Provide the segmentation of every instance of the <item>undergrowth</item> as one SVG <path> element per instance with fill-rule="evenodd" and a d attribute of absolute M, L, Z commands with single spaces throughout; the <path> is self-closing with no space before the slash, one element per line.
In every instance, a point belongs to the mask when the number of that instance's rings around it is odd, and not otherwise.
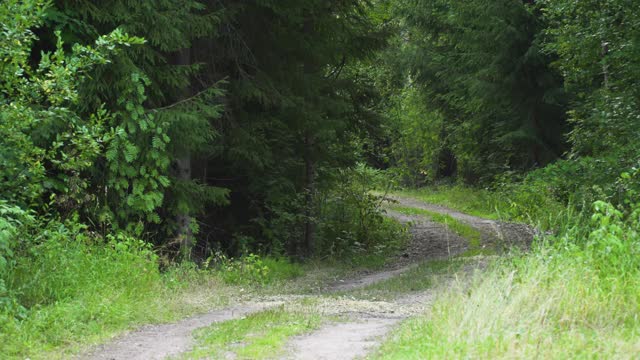
<path fill-rule="evenodd" d="M 203 312 L 229 304 L 245 290 L 227 284 L 237 284 L 256 288 L 301 275 L 303 271 L 301 267 L 283 259 L 263 258 L 253 255 L 237 260 L 226 259 L 224 263 L 210 269 L 186 262 L 160 271 L 159 258 L 148 243 L 123 234 L 102 237 L 90 232 L 73 220 L 64 222 L 54 221 L 44 222 L 15 207 L 0 203 L 0 353 L 2 358 L 65 358 L 89 344 L 100 342 L 115 334 L 142 324 L 173 321 L 195 313 Z"/>
<path fill-rule="evenodd" d="M 0 290 L 0 352 L 3 358 L 64 358 L 87 344 L 101 341 L 112 335 L 140 324 L 174 321 L 185 316 L 228 304 L 237 291 L 227 286 L 216 277 L 197 269 L 195 265 L 186 264 L 172 267 L 162 274 L 159 270 L 158 259 L 147 243 L 120 235 L 101 240 L 87 237 L 81 230 L 59 224 L 51 225 L 41 232 L 42 238 L 22 239 L 29 244 L 22 249 L 14 247 L 13 254 L 1 274 L 3 286 Z M 17 232 L 25 237 L 29 232 Z"/>

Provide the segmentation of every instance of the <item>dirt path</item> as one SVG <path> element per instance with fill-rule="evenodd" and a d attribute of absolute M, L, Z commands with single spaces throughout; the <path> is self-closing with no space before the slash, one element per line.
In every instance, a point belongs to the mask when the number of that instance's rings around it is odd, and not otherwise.
<path fill-rule="evenodd" d="M 324 327 L 320 330 L 309 335 L 293 339 L 289 344 L 292 349 L 292 354 L 284 359 L 319 360 L 352 359 L 365 356 L 369 350 L 377 345 L 378 339 L 387 334 L 392 327 L 398 323 L 401 319 L 361 318 L 354 322 L 336 324 Z"/>
<path fill-rule="evenodd" d="M 409 294 L 392 301 L 361 300 L 351 299 L 347 296 L 333 297 L 314 296 L 321 301 L 312 311 L 319 311 L 325 317 L 337 315 L 347 320 L 336 323 L 330 323 L 312 333 L 290 339 L 285 350 L 285 359 L 352 359 L 366 356 L 400 321 L 425 312 L 441 288 L 437 286 L 424 291 Z M 97 347 L 77 357 L 82 360 L 163 359 L 189 351 L 194 346 L 192 334 L 194 330 L 219 322 L 235 319 L 284 303 L 291 303 L 302 297 L 283 295 L 270 300 L 239 305 L 223 310 L 215 311 L 172 324 L 148 326 L 122 336 L 111 343 Z M 468 241 L 449 231 L 444 225 L 432 222 L 422 216 L 409 216 L 391 211 L 387 215 L 405 223 L 410 223 L 411 240 L 405 252 L 396 257 L 389 268 L 336 282 L 325 289 L 327 293 L 347 293 L 398 276 L 425 260 L 449 258 L 462 253 L 469 247 Z M 484 242 L 506 241 L 506 239 L 527 243 L 532 233 L 519 226 L 475 217 L 438 206 L 426 204 L 412 199 L 395 198 L 401 205 L 429 210 L 449 215 L 482 231 Z M 469 273 L 482 266 L 482 262 L 469 263 L 461 272 Z M 450 276 L 440 280 L 440 286 L 447 286 L 454 278 Z"/>
<path fill-rule="evenodd" d="M 448 215 L 481 231 L 483 238 L 483 243 L 509 247 L 510 246 L 520 246 L 528 248 L 536 235 L 536 230 L 524 224 L 485 219 L 467 214 L 438 205 L 430 204 L 415 199 L 402 197 L 393 196 L 388 198 L 402 206 L 417 208 Z"/>
<path fill-rule="evenodd" d="M 304 360 L 308 359 L 329 360 L 344 360 L 360 358 L 364 357 L 379 345 L 381 340 L 386 336 L 402 321 L 412 316 L 420 315 L 426 311 L 435 297 L 436 289 L 405 296 L 391 302 L 362 300 L 353 301 L 345 300 L 339 300 L 335 303 L 327 304 L 327 309 L 323 309 L 323 314 L 348 316 L 348 321 L 327 324 L 318 330 L 306 335 L 295 337 L 288 342 L 283 360 Z"/>
<path fill-rule="evenodd" d="M 258 311 L 281 304 L 273 302 L 238 306 L 197 316 L 172 324 L 146 326 L 136 331 L 124 335 L 109 344 L 99 346 L 87 353 L 80 355 L 75 359 L 88 360 L 148 360 L 163 359 L 186 352 L 193 346 L 192 332 L 197 329 L 217 322 L 221 322 L 242 317 L 253 312 Z"/>
<path fill-rule="evenodd" d="M 403 296 L 391 302 L 369 301 L 360 301 L 349 304 L 348 321 L 326 325 L 315 332 L 294 338 L 289 342 L 285 359 L 315 359 L 348 360 L 364 357 L 377 347 L 383 339 L 403 320 L 423 313 L 429 308 L 437 293 L 454 280 L 454 276 L 449 275 L 440 279 L 440 284 L 425 291 Z M 361 277 L 334 284 L 329 290 L 334 291 L 347 291 L 365 287 L 392 278 L 410 270 L 420 262 L 431 259 L 446 259 L 461 254 L 469 248 L 469 241 L 448 230 L 446 226 L 430 221 L 424 217 L 416 215 L 406 215 L 388 210 L 387 215 L 403 223 L 410 224 L 411 240 L 406 250 L 395 259 L 390 269 L 365 275 Z M 483 234 L 483 240 L 487 241 L 495 237 L 495 222 L 470 216 L 439 207 L 431 207 L 427 204 L 397 200 L 401 205 L 419 208 L 427 208 L 432 211 L 448 214 L 480 230 Z M 460 272 L 467 275 L 486 264 L 482 261 L 471 261 Z M 345 315 L 339 310 L 334 310 L 332 314 Z"/>

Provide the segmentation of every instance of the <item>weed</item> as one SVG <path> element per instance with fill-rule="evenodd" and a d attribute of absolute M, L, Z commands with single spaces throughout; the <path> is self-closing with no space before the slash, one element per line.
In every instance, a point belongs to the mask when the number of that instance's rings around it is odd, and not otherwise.
<path fill-rule="evenodd" d="M 219 276 L 228 284 L 249 285 L 265 285 L 292 279 L 301 276 L 304 272 L 303 267 L 299 264 L 293 263 L 287 259 L 283 258 L 262 257 L 255 254 L 250 254 L 237 259 L 230 259 L 221 254 L 217 254 L 215 260 L 215 268 Z M 208 267 L 211 263 L 211 258 L 205 263 Z"/>

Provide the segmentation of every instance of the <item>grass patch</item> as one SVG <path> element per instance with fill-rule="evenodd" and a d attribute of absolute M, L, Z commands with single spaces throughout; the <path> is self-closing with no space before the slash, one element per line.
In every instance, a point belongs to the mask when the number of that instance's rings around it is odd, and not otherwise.
<path fill-rule="evenodd" d="M 168 322 L 193 314 L 224 306 L 240 293 L 239 289 L 228 287 L 215 273 L 200 270 L 193 264 L 188 263 L 168 269 L 164 272 L 159 272 L 159 258 L 148 243 L 122 234 L 97 237 L 85 231 L 83 226 L 69 222 L 64 224 L 53 222 L 44 224 L 31 220 L 18 227 L 14 226 L 9 234 L 14 254 L 0 271 L 0 354 L 3 359 L 45 359 L 66 358 L 88 345 L 102 342 L 114 335 L 142 324 Z"/>
<path fill-rule="evenodd" d="M 509 207 L 508 203 L 496 193 L 487 190 L 463 186 L 440 186 L 417 189 L 408 189 L 395 192 L 392 194 L 404 197 L 410 197 L 432 204 L 442 205 L 455 210 L 483 218 L 496 220 L 504 216 L 503 210 Z"/>
<path fill-rule="evenodd" d="M 391 205 L 389 208 L 395 211 L 407 215 L 415 215 L 427 217 L 432 221 L 443 224 L 449 229 L 458 235 L 468 240 L 471 248 L 476 249 L 481 246 L 481 232 L 471 226 L 464 223 L 454 218 L 449 215 L 418 208 Z"/>
<path fill-rule="evenodd" d="M 543 229 L 552 229 L 562 225 L 557 222 L 563 217 L 557 215 L 565 213 L 566 207 L 552 197 L 546 184 L 537 182 L 538 183 L 524 183 L 502 184 L 496 191 L 459 185 L 453 186 L 437 186 L 418 189 L 408 189 L 397 191 L 390 195 L 414 198 L 432 204 L 441 205 L 461 212 L 488 219 L 520 222 L 536 226 Z"/>
<path fill-rule="evenodd" d="M 304 334 L 319 328 L 322 323 L 321 315 L 315 313 L 292 311 L 286 311 L 283 305 L 279 307 L 252 314 L 242 319 L 233 320 L 215 324 L 205 329 L 199 330 L 196 336 L 197 342 L 195 349 L 182 356 L 183 359 L 220 358 L 229 358 L 230 354 L 239 359 L 259 359 L 272 358 L 282 353 L 286 341 L 293 336 Z"/>
<path fill-rule="evenodd" d="M 170 322 L 194 314 L 225 306 L 239 293 L 237 289 L 228 287 L 214 275 L 198 272 L 193 268 L 179 267 L 157 277 L 152 274 L 152 279 L 142 284 L 131 275 L 131 285 L 124 286 L 114 283 L 110 285 L 102 284 L 103 289 L 91 291 L 47 305 L 37 305 L 28 310 L 22 319 L 0 313 L 0 351 L 3 359 L 64 359 L 81 350 L 88 344 L 100 343 L 125 330 L 134 328 L 142 324 Z"/>
<path fill-rule="evenodd" d="M 260 285 L 264 286 L 293 279 L 304 274 L 304 270 L 302 265 L 298 263 L 294 263 L 285 258 L 263 257 L 253 254 L 248 255 L 237 259 L 229 259 L 223 256 L 219 256 L 214 267 L 218 272 L 219 276 L 228 284 L 241 285 Z"/>
<path fill-rule="evenodd" d="M 460 269 L 464 261 L 460 259 L 455 259 L 451 260 L 434 260 L 421 263 L 414 267 L 398 275 L 386 280 L 380 281 L 362 288 L 338 293 L 338 295 L 354 297 L 358 299 L 375 300 L 392 300 L 412 292 L 422 291 L 432 287 L 434 284 L 434 277 L 440 275 L 451 273 Z"/>
<path fill-rule="evenodd" d="M 560 359 L 573 358 L 635 358 L 640 351 L 640 321 L 637 316 L 640 305 L 640 277 L 638 271 L 629 277 L 603 276 L 597 274 L 598 270 L 579 256 L 539 254 L 528 255 L 501 264 L 475 280 L 471 287 L 459 285 L 438 299 L 429 314 L 408 321 L 377 351 L 376 359 L 482 358 L 501 359 L 528 358 Z"/>

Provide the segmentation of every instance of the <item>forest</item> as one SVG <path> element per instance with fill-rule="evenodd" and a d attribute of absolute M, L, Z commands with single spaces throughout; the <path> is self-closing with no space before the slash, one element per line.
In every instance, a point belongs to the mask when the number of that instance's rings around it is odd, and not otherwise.
<path fill-rule="evenodd" d="M 277 358 L 376 359 L 485 358 L 636 358 L 640 351 L 640 2 L 632 0 L 139 0 L 1 0 L 0 5 L 0 359 L 48 359 Z M 161 326 L 232 308 L 240 315 L 209 321 L 189 330 L 186 348 L 176 353 L 164 352 L 147 336 L 150 351 L 98 353 L 143 326 Z M 348 328 L 371 343 L 359 350 L 352 344 L 366 341 L 345 335 L 345 345 L 322 337 Z M 316 351 L 304 339 L 316 339 Z M 352 315 L 356 312 L 388 315 Z"/>

